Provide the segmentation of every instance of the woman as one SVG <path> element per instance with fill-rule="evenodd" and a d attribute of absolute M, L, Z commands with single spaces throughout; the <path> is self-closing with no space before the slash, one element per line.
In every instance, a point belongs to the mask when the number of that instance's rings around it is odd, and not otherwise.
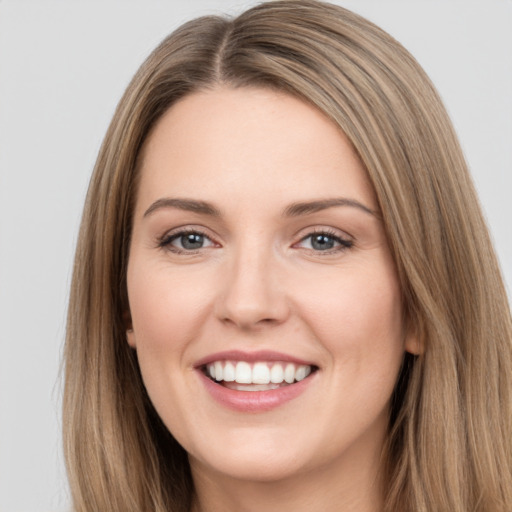
<path fill-rule="evenodd" d="M 245 510 L 474 511 L 512 510 L 511 316 L 499 269 L 458 142 L 434 88 L 413 58 L 391 37 L 367 21 L 343 9 L 315 1 L 284 1 L 266 3 L 230 20 L 210 16 L 189 22 L 166 39 L 143 64 L 122 98 L 102 146 L 88 194 L 77 251 L 68 322 L 64 415 L 65 449 L 75 509 L 187 511 Z"/>

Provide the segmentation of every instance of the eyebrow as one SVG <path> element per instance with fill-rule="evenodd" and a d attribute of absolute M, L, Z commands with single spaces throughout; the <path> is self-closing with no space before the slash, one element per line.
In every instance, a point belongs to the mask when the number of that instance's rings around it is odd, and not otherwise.
<path fill-rule="evenodd" d="M 355 199 L 345 198 L 340 197 L 314 201 L 293 203 L 284 210 L 283 215 L 287 217 L 294 217 L 313 213 L 334 207 L 341 207 L 345 206 L 357 208 L 368 214 L 375 216 L 379 216 L 377 212 L 371 209 Z"/>
<path fill-rule="evenodd" d="M 286 207 L 283 212 L 283 217 L 295 217 L 315 213 L 333 207 L 341 207 L 345 206 L 357 208 L 370 215 L 379 216 L 376 212 L 358 201 L 354 199 L 344 198 L 331 198 L 329 199 L 293 203 Z M 156 211 L 163 208 L 174 208 L 178 209 L 215 217 L 221 217 L 220 211 L 210 203 L 198 200 L 182 198 L 160 198 L 151 204 L 142 216 L 147 217 Z"/>
<path fill-rule="evenodd" d="M 145 218 L 157 210 L 163 208 L 174 208 L 178 209 L 216 217 L 220 217 L 220 211 L 208 202 L 190 199 L 174 198 L 160 198 L 151 204 L 144 214 Z"/>

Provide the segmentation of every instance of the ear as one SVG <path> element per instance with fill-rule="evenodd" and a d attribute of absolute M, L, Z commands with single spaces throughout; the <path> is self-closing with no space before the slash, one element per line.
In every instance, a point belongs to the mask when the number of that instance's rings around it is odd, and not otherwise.
<path fill-rule="evenodd" d="M 125 327 L 126 333 L 126 338 L 129 346 L 136 349 L 136 344 L 135 335 L 132 322 L 130 310 L 126 310 L 123 314 L 123 322 Z"/>
<path fill-rule="evenodd" d="M 409 336 L 406 338 L 405 345 L 405 350 L 409 353 L 416 356 L 421 355 L 424 353 L 424 344 L 415 336 Z"/>
<path fill-rule="evenodd" d="M 126 332 L 126 336 L 127 342 L 130 347 L 135 349 L 136 347 L 136 343 L 134 331 L 133 329 L 128 329 Z"/>
<path fill-rule="evenodd" d="M 404 345 L 405 351 L 413 355 L 423 355 L 425 350 L 425 345 L 423 337 L 420 333 L 420 331 L 417 326 L 412 324 L 412 322 L 408 322 L 407 330 Z"/>

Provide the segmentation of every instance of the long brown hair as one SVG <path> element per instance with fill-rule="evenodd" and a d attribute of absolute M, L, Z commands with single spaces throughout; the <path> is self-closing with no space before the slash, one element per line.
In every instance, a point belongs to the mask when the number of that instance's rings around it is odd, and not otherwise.
<path fill-rule="evenodd" d="M 344 131 L 362 160 L 373 184 L 398 272 L 406 310 L 406 318 L 423 346 L 421 356 L 406 356 L 393 399 L 386 452 L 386 511 L 511 512 L 512 504 L 512 321 L 502 279 L 464 158 L 450 122 L 435 89 L 418 64 L 400 44 L 372 23 L 342 8 L 311 0 L 283 0 L 261 4 L 232 19 L 205 17 L 189 22 L 165 39 L 140 68 L 121 99 L 98 156 L 87 197 L 76 254 L 69 309 L 65 361 L 64 428 L 65 455 L 75 511 L 141 511 L 182 512 L 189 510 L 193 487 L 186 454 L 162 424 L 145 393 L 135 354 L 125 341 L 126 271 L 140 150 L 152 127 L 167 109 L 183 96 L 221 84 L 232 87 L 257 86 L 285 91 L 317 107 Z"/>

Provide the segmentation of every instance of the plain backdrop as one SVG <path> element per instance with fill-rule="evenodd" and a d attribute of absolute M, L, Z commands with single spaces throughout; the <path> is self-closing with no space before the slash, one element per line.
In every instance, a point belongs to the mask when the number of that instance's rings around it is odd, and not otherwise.
<path fill-rule="evenodd" d="M 236 13 L 256 2 L 228 0 L 145 1 L 52 1 L 0 0 L 0 437 L 0 512 L 60 512 L 70 509 L 60 447 L 60 363 L 73 252 L 84 194 L 99 146 L 117 102 L 136 68 L 163 37 L 187 19 L 208 13 Z M 336 2 L 370 18 L 400 40 L 424 66 L 441 93 L 464 147 L 498 251 L 510 295 L 512 282 L 512 1 L 508 0 L 351 0 Z"/>

